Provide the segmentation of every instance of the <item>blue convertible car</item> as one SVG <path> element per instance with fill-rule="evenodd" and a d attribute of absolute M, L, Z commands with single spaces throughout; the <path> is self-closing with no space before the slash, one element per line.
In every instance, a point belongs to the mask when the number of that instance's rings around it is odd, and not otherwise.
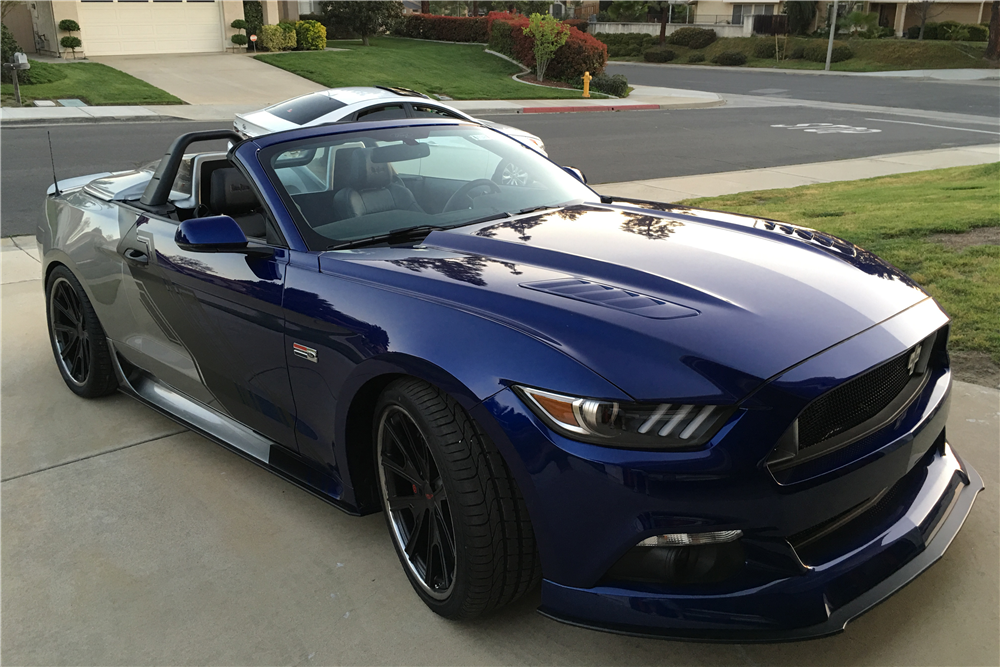
<path fill-rule="evenodd" d="M 414 590 L 433 611 L 450 618 L 471 618 L 510 602 L 541 583 L 541 613 L 560 621 L 624 633 L 700 640 L 773 641 L 829 635 L 900 588 L 941 557 L 968 514 L 983 481 L 951 448 L 945 428 L 949 402 L 948 316 L 906 275 L 850 243 L 804 227 L 724 213 L 598 196 L 581 175 L 488 128 L 458 120 L 402 120 L 305 128 L 246 140 L 225 130 L 185 134 L 151 167 L 61 181 L 49 189 L 41 243 L 52 349 L 66 385 L 83 398 L 123 391 L 355 515 L 384 511 L 391 539 Z M 232 140 L 230 152 L 187 152 L 194 141 Z M 501 178 L 512 165 L 528 176 L 515 184 Z"/>

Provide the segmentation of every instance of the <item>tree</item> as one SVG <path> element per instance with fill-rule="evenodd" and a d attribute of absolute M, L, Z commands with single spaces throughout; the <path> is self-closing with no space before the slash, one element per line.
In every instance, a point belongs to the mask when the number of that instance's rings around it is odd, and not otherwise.
<path fill-rule="evenodd" d="M 536 75 L 539 82 L 543 81 L 546 67 L 557 50 L 567 41 L 569 33 L 569 27 L 549 15 L 535 13 L 530 16 L 528 27 L 524 28 L 524 34 L 533 38 L 534 42 L 534 52 L 536 64 Z"/>
<path fill-rule="evenodd" d="M 838 21 L 838 27 L 840 31 L 849 33 L 852 36 L 856 36 L 861 33 L 874 34 L 878 29 L 878 15 L 874 13 L 868 13 L 861 11 L 852 11 Z"/>
<path fill-rule="evenodd" d="M 660 16 L 660 21 L 659 44 L 662 45 L 666 42 L 666 26 L 669 20 L 672 9 L 671 3 L 666 1 L 658 1 L 656 2 L 647 2 L 647 8 L 655 12 L 658 11 Z"/>
<path fill-rule="evenodd" d="M 607 11 L 610 16 L 616 21 L 629 22 L 638 21 L 644 18 L 647 12 L 645 1 L 637 1 L 617 0 L 612 3 Z"/>
<path fill-rule="evenodd" d="M 784 9 L 788 19 L 789 29 L 792 34 L 803 35 L 809 32 L 817 13 L 815 1 L 790 1 L 784 2 Z"/>
<path fill-rule="evenodd" d="M 985 57 L 991 60 L 1000 61 L 1000 0 L 994 0 L 991 4 L 991 10 L 989 28 L 989 34 Z"/>
<path fill-rule="evenodd" d="M 422 0 L 420 4 L 421 6 L 420 12 L 424 14 L 431 14 L 430 1 L 428 0 Z"/>
<path fill-rule="evenodd" d="M 918 39 L 923 41 L 926 24 L 929 20 L 938 16 L 945 10 L 941 9 L 933 12 L 935 2 L 926 0 L 914 4 L 919 20 L 920 29 Z"/>
<path fill-rule="evenodd" d="M 543 15 L 548 15 L 551 3 L 543 0 L 527 0 L 513 3 L 516 11 L 529 17 L 536 13 Z"/>
<path fill-rule="evenodd" d="M 361 35 L 363 46 L 370 46 L 369 37 L 388 31 L 403 15 L 403 6 L 401 2 L 393 1 L 369 1 L 335 0 L 321 3 L 323 15 L 327 22 L 341 26 Z"/>

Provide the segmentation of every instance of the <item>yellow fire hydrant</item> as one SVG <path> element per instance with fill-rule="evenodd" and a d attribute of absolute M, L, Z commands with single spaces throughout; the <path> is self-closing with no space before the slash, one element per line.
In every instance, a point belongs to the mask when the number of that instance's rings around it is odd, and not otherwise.
<path fill-rule="evenodd" d="M 590 98 L 589 85 L 592 77 L 587 70 L 582 77 L 584 83 L 583 94 L 583 98 Z"/>

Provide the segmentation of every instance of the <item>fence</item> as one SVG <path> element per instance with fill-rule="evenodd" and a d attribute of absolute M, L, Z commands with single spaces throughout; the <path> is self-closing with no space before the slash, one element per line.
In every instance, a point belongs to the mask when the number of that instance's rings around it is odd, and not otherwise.
<path fill-rule="evenodd" d="M 589 24 L 588 30 L 591 34 L 602 33 L 618 34 L 623 33 L 639 33 L 659 35 L 661 25 L 657 23 L 635 22 L 597 22 Z M 744 25 L 708 24 L 700 22 L 692 24 L 667 24 L 665 34 L 669 35 L 676 30 L 686 27 L 694 27 L 709 28 L 715 30 L 719 38 L 752 36 L 752 21 L 746 21 Z"/>

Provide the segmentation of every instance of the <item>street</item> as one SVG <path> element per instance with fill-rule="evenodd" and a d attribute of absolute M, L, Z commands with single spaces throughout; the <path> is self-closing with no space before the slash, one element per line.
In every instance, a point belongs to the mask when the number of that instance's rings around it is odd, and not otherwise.
<path fill-rule="evenodd" d="M 541 136 L 553 161 L 582 169 L 592 184 L 760 168 L 928 149 L 993 143 L 1000 139 L 1000 96 L 997 82 L 942 83 L 907 79 L 808 76 L 755 71 L 690 73 L 687 69 L 616 65 L 608 69 L 626 68 L 631 81 L 693 87 L 726 94 L 728 105 L 711 109 L 487 116 L 491 120 L 514 125 Z M 46 132 L 51 133 L 57 176 L 64 178 L 97 172 L 126 169 L 161 156 L 175 136 L 183 132 L 228 126 L 228 122 L 146 122 L 8 127 L 0 135 L 3 151 L 8 157 L 2 164 L 2 235 L 32 234 L 42 218 L 41 200 L 52 179 Z M 866 108 L 824 108 L 833 101 L 915 105 L 904 115 Z M 777 99 L 774 94 L 753 96 L 745 94 L 771 88 L 784 90 Z M 797 100 L 814 100 L 804 107 Z"/>

